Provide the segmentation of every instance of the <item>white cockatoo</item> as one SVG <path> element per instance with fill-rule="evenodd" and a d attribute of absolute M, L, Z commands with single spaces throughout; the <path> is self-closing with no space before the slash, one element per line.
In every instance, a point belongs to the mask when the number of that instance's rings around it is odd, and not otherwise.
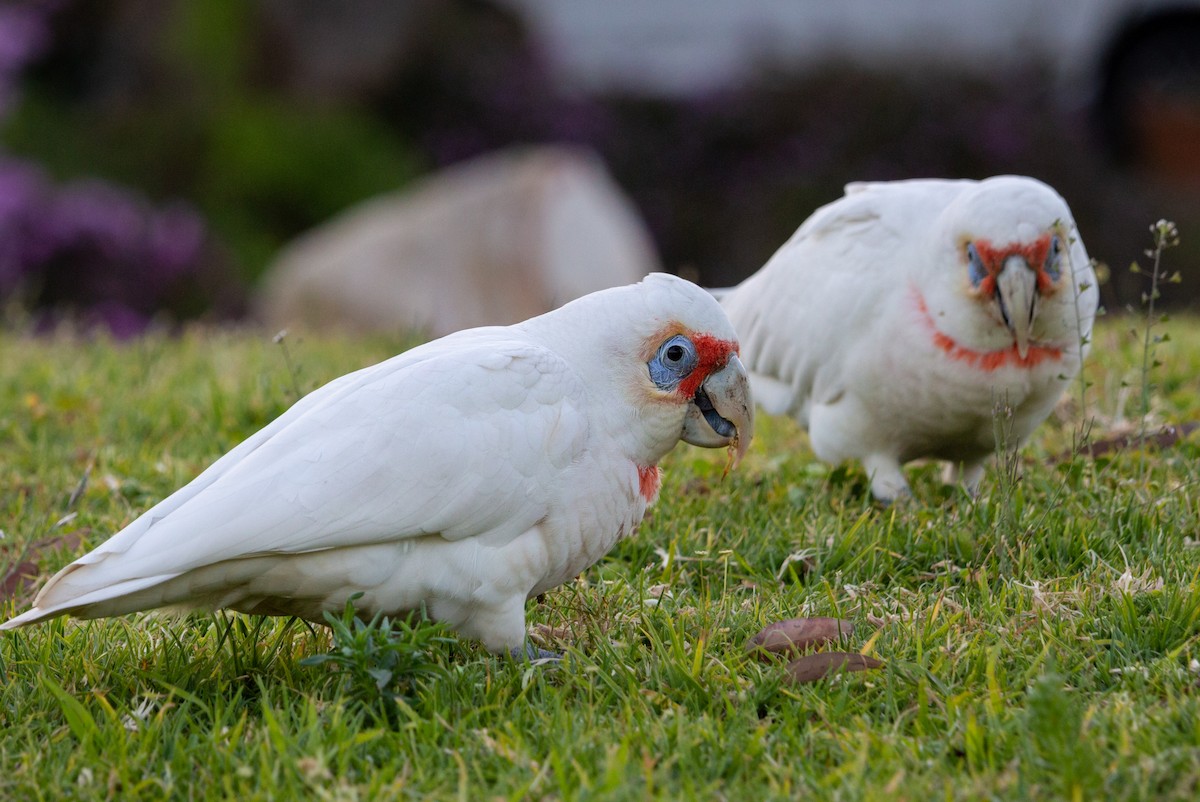
<path fill-rule="evenodd" d="M 706 447 L 728 446 L 735 463 L 745 452 L 753 431 L 753 405 L 733 328 L 717 302 L 701 288 L 673 276 L 653 273 L 640 283 L 598 292 L 517 325 L 460 331 L 335 380 L 316 390 L 98 547 L 61 570 L 42 587 L 30 610 L 0 625 L 5 630 L 65 614 L 91 619 L 160 607 L 240 610 L 246 613 L 292 615 L 320 622 L 324 611 L 340 611 L 354 593 L 359 614 L 396 614 L 421 609 L 493 651 L 519 651 L 525 642 L 525 600 L 575 577 L 633 531 L 659 492 L 659 462 L 680 440 Z"/>
<path fill-rule="evenodd" d="M 756 400 L 770 414 L 790 414 L 809 431 L 813 451 L 825 462 L 861 459 L 876 497 L 886 501 L 909 491 L 900 466 L 919 457 L 950 460 L 953 475 L 973 490 L 982 476 L 984 460 L 996 450 L 997 424 L 1002 425 L 1008 447 L 1018 445 L 1047 417 L 1085 357 L 1098 301 L 1097 281 L 1067 204 L 1052 188 L 1030 177 L 1001 176 L 982 180 L 919 180 L 848 184 L 844 197 L 817 210 L 759 271 L 731 290 L 717 292 L 739 335 Z M 1011 422 L 994 419 L 996 410 L 1011 410 Z"/>

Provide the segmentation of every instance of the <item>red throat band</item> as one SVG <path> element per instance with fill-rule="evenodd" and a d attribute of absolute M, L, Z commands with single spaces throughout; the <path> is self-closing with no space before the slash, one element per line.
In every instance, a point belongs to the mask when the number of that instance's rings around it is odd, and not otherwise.
<path fill-rule="evenodd" d="M 992 372 L 1008 366 L 1030 369 L 1044 362 L 1059 360 L 1062 356 L 1062 349 L 1054 347 L 1031 345 L 1023 358 L 1014 344 L 1004 349 L 992 351 L 978 351 L 959 344 L 953 338 L 937 329 L 935 322 L 921 294 L 914 287 L 912 291 L 923 327 L 928 331 L 935 346 L 952 360 L 961 362 L 984 372 Z"/>

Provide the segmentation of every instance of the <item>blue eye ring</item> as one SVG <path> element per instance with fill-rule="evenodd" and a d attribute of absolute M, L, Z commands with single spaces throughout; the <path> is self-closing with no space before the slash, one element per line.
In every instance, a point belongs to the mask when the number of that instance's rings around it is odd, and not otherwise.
<path fill-rule="evenodd" d="M 682 335 L 675 335 L 664 342 L 659 348 L 653 360 L 648 363 L 649 376 L 661 390 L 672 390 L 688 375 L 695 369 L 698 359 L 696 348 L 690 339 Z"/>
<path fill-rule="evenodd" d="M 981 258 L 973 242 L 966 243 L 966 251 L 968 258 L 968 277 L 972 287 L 979 288 L 983 281 L 988 275 L 988 271 Z"/>
<path fill-rule="evenodd" d="M 1061 275 L 1061 260 L 1063 252 L 1061 239 L 1058 235 L 1054 235 L 1051 240 L 1050 247 L 1046 260 L 1045 267 L 1045 271 L 1052 281 L 1057 282 Z"/>

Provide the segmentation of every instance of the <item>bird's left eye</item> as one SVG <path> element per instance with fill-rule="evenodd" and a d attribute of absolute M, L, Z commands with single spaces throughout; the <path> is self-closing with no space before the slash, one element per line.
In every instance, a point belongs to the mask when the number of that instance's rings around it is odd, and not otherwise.
<path fill-rule="evenodd" d="M 988 271 L 981 258 L 976 247 L 973 243 L 969 243 L 965 246 L 968 258 L 968 276 L 972 286 L 978 289 L 984 278 L 988 275 Z"/>
<path fill-rule="evenodd" d="M 655 357 L 648 365 L 651 378 L 660 389 L 667 390 L 672 389 L 695 368 L 697 361 L 697 354 L 694 344 L 684 335 L 675 335 L 661 345 Z"/>
<path fill-rule="evenodd" d="M 1057 282 L 1061 275 L 1061 268 L 1062 248 L 1060 236 L 1055 235 L 1051 241 L 1050 246 L 1045 265 L 1045 271 L 1052 281 Z"/>

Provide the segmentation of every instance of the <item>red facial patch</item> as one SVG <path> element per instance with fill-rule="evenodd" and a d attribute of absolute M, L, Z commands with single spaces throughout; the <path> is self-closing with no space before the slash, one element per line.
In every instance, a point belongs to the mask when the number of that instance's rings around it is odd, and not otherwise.
<path fill-rule="evenodd" d="M 1005 261 L 1011 256 L 1020 256 L 1037 274 L 1037 290 L 1044 294 L 1052 288 L 1054 282 L 1044 269 L 1050 249 L 1052 234 L 1044 234 L 1033 242 L 1025 244 L 1012 244 L 1000 247 L 994 246 L 989 240 L 975 239 L 973 243 L 988 274 L 980 283 L 979 290 L 984 296 L 989 296 L 995 292 L 996 278 L 1003 268 Z"/>
<path fill-rule="evenodd" d="M 914 287 L 912 291 L 922 324 L 930 334 L 934 345 L 952 360 L 962 362 L 985 372 L 991 372 L 1007 366 L 1026 368 L 1033 368 L 1043 362 L 1057 360 L 1062 357 L 1062 349 L 1053 347 L 1031 345 L 1025 357 L 1021 357 L 1016 345 L 997 351 L 977 351 L 957 343 L 954 339 L 937 329 L 935 322 L 919 292 Z"/>
<path fill-rule="evenodd" d="M 656 465 L 647 467 L 638 465 L 637 469 L 639 484 L 639 491 L 642 496 L 648 503 L 652 503 L 656 497 L 661 484 L 661 469 Z"/>
<path fill-rule="evenodd" d="M 698 361 L 692 372 L 681 381 L 676 392 L 686 399 L 691 399 L 703 382 L 713 370 L 722 368 L 728 360 L 730 355 L 738 353 L 738 343 L 727 341 L 705 334 L 695 334 L 691 339 L 697 350 Z"/>

